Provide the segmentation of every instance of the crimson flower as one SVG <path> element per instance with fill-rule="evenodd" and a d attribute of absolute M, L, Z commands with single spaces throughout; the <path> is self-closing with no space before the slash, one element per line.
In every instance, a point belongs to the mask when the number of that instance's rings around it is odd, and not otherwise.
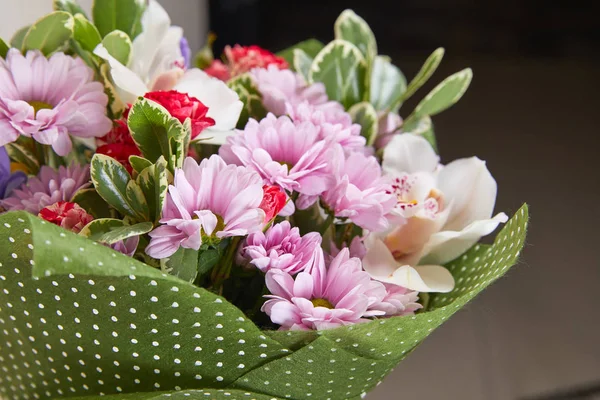
<path fill-rule="evenodd" d="M 259 206 L 265 213 L 265 223 L 270 222 L 284 207 L 287 201 L 287 195 L 277 186 L 263 185 L 263 200 Z"/>
<path fill-rule="evenodd" d="M 193 139 L 199 135 L 205 128 L 215 125 L 215 120 L 207 116 L 208 107 L 195 97 L 191 97 L 187 94 L 173 90 L 168 91 L 157 91 L 145 93 L 144 97 L 161 105 L 167 109 L 171 115 L 183 123 L 187 118 L 191 118 L 192 130 L 191 138 Z"/>
<path fill-rule="evenodd" d="M 44 208 L 39 212 L 38 216 L 49 222 L 76 233 L 78 233 L 89 223 L 93 220 L 93 217 L 77 204 L 75 203 L 64 201 L 60 201 Z"/>
<path fill-rule="evenodd" d="M 235 45 L 234 47 L 226 46 L 224 50 L 226 60 L 225 64 L 219 60 L 214 60 L 210 66 L 204 70 L 206 73 L 224 81 L 247 72 L 255 68 L 266 68 L 271 65 L 275 66 L 279 69 L 288 69 L 289 65 L 285 59 L 276 55 L 271 52 L 256 45 L 246 46 Z"/>

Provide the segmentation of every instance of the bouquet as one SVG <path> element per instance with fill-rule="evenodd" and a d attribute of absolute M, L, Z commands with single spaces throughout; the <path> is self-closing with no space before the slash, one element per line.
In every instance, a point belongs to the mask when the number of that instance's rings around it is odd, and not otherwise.
<path fill-rule="evenodd" d="M 467 68 L 445 78 L 410 111 L 400 108 L 435 73 L 445 51 L 437 48 L 410 83 L 386 55 L 378 55 L 376 39 L 365 21 L 348 9 L 334 23 L 334 40 L 327 44 L 311 39 L 276 54 L 257 46 L 226 46 L 222 59 L 213 58 L 211 36 L 205 48 L 193 58 L 184 35 L 155 0 L 96 0 L 89 17 L 74 0 L 54 0 L 55 11 L 16 33 L 9 43 L 0 40 L 0 242 L 0 396 L 6 399 L 76 398 L 155 399 L 161 398 L 226 399 L 351 399 L 363 397 L 427 336 L 515 263 L 524 242 L 528 213 L 525 205 L 511 218 L 493 211 L 498 186 L 483 161 L 475 157 L 440 164 L 431 118 L 455 104 L 468 88 L 473 73 Z M 501 226 L 493 245 L 476 243 Z"/>

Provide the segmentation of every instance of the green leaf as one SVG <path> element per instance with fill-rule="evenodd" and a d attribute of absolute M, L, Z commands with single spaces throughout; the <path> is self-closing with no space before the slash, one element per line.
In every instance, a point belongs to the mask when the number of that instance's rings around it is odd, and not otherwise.
<path fill-rule="evenodd" d="M 356 104 L 349 109 L 348 112 L 351 116 L 354 123 L 361 125 L 361 135 L 365 137 L 368 145 L 372 145 L 376 140 L 378 128 L 378 119 L 376 111 L 370 103 L 366 102 L 362 102 Z"/>
<path fill-rule="evenodd" d="M 150 232 L 153 228 L 153 224 L 150 222 L 143 222 L 138 224 L 130 225 L 124 225 L 120 227 L 113 227 L 107 232 L 102 235 L 98 241 L 105 243 L 112 244 L 120 241 L 129 238 L 142 235 Z"/>
<path fill-rule="evenodd" d="M 175 167 L 182 163 L 186 154 L 183 149 L 190 133 L 176 118 L 170 116 L 169 112 L 160 104 L 144 98 L 139 98 L 131 108 L 128 119 L 128 125 L 133 139 L 145 158 L 152 162 L 156 161 L 162 156 L 167 160 L 170 170 L 173 172 Z"/>
<path fill-rule="evenodd" d="M 238 121 L 238 128 L 243 128 L 246 124 L 249 118 L 253 118 L 259 120 L 263 118 L 267 113 L 262 103 L 262 96 L 258 89 L 255 82 L 249 74 L 242 74 L 232 79 L 227 82 L 228 87 L 235 91 L 238 95 L 240 99 L 244 104 L 244 108 Z"/>
<path fill-rule="evenodd" d="M 119 61 L 122 65 L 128 65 L 130 59 L 132 48 L 132 44 L 131 40 L 128 35 L 124 32 L 119 30 L 115 30 L 106 35 L 102 40 L 102 43 L 107 50 L 109 54 Z"/>
<path fill-rule="evenodd" d="M 38 160 L 34 154 L 30 150 L 23 146 L 15 142 L 5 145 L 5 147 L 7 152 L 10 158 L 15 162 L 25 165 L 29 174 L 35 175 L 38 173 L 40 166 Z"/>
<path fill-rule="evenodd" d="M 198 251 L 191 249 L 180 247 L 166 262 L 170 274 L 188 282 L 194 282 L 198 274 Z"/>
<path fill-rule="evenodd" d="M 289 65 L 293 65 L 293 53 L 295 49 L 299 49 L 303 51 L 311 58 L 313 58 L 323 49 L 324 45 L 323 43 L 313 38 L 300 42 L 288 48 L 277 53 L 277 55 L 283 58 L 287 61 Z"/>
<path fill-rule="evenodd" d="M 316 57 L 309 72 L 309 83 L 321 82 L 324 83 L 329 99 L 337 101 L 343 104 L 346 109 L 359 102 L 365 97 L 365 83 L 367 64 L 364 57 L 357 47 L 348 42 L 340 40 L 334 40 L 327 45 Z"/>
<path fill-rule="evenodd" d="M 141 31 L 141 17 L 145 8 L 144 0 L 94 0 L 92 12 L 94 22 L 100 33 L 104 37 L 113 31 L 118 30 L 125 32 L 133 40 Z"/>
<path fill-rule="evenodd" d="M 309 73 L 313 60 L 313 59 L 306 54 L 303 50 L 299 49 L 294 49 L 293 54 L 293 69 L 303 77 L 306 82 L 309 78 Z"/>
<path fill-rule="evenodd" d="M 99 195 L 109 204 L 122 214 L 137 219 L 142 219 L 143 217 L 131 202 L 128 195 L 127 190 L 131 177 L 125 168 L 117 161 L 110 157 L 100 154 L 95 154 L 91 161 L 91 179 Z"/>
<path fill-rule="evenodd" d="M 0 58 L 5 58 L 7 53 L 9 49 L 9 47 L 1 38 L 0 41 Z"/>
<path fill-rule="evenodd" d="M 101 196 L 97 193 L 95 189 L 90 188 L 88 189 L 83 189 L 76 192 L 71 201 L 77 204 L 83 208 L 95 218 L 107 218 L 111 216 L 110 208 Z"/>
<path fill-rule="evenodd" d="M 56 11 L 43 17 L 34 23 L 29 29 L 24 38 L 22 48 L 24 52 L 28 50 L 38 49 L 45 55 L 49 55 L 60 48 L 73 36 L 74 24 L 74 20 L 72 15 L 66 12 L 60 11 Z"/>
<path fill-rule="evenodd" d="M 89 52 L 93 52 L 97 45 L 100 44 L 102 39 L 97 29 L 84 15 L 80 14 L 76 14 L 74 17 L 74 31 L 73 38 L 81 47 L 83 49 Z"/>
<path fill-rule="evenodd" d="M 139 174 L 140 173 L 146 168 L 152 165 L 154 165 L 150 161 L 142 157 L 141 157 L 133 155 L 129 157 L 129 162 L 133 169 L 135 171 Z"/>
<path fill-rule="evenodd" d="M 100 218 L 92 221 L 83 228 L 79 233 L 79 235 L 86 237 L 91 240 L 96 241 L 100 241 L 102 236 L 114 229 L 118 229 L 124 227 L 125 223 L 121 220 L 112 218 Z"/>
<path fill-rule="evenodd" d="M 411 97 L 417 90 L 425 84 L 437 69 L 444 55 L 445 50 L 442 48 L 438 48 L 429 56 L 417 74 L 409 84 L 406 90 L 396 104 L 391 109 L 396 109 L 401 104 Z"/>
<path fill-rule="evenodd" d="M 223 250 L 220 246 L 217 249 L 211 248 L 200 252 L 198 263 L 198 275 L 203 276 L 212 270 L 218 263 L 221 259 L 223 255 Z"/>
<path fill-rule="evenodd" d="M 139 221 L 150 221 L 150 209 L 143 192 L 141 188 L 134 180 L 130 180 L 127 185 L 126 190 L 127 199 L 136 211 L 138 215 L 134 220 Z"/>
<path fill-rule="evenodd" d="M 335 39 L 348 41 L 356 46 L 362 53 L 369 63 L 374 59 L 377 54 L 377 45 L 375 37 L 372 31 L 366 21 L 360 17 L 351 10 L 347 9 L 340 14 L 334 25 Z"/>
<path fill-rule="evenodd" d="M 161 214 L 168 188 L 168 174 L 166 162 L 162 156 L 155 164 L 151 165 L 143 170 L 138 176 L 136 181 L 143 193 L 148 205 L 150 212 L 148 218 L 156 223 L 161 218 Z"/>
<path fill-rule="evenodd" d="M 433 116 L 445 110 L 455 104 L 464 94 L 468 88 L 472 79 L 472 71 L 469 67 L 448 77 L 434 88 L 417 106 L 413 112 L 414 116 L 418 118 L 426 115 Z"/>
<path fill-rule="evenodd" d="M 406 90 L 406 79 L 400 70 L 390 62 L 388 58 L 383 56 L 377 56 L 374 60 L 371 73 L 370 94 L 369 100 L 377 111 L 391 110 L 392 105 L 399 105 L 398 102 Z"/>
<path fill-rule="evenodd" d="M 23 48 L 23 44 L 25 36 L 29 30 L 31 26 L 30 25 L 21 28 L 13 35 L 10 41 L 11 48 L 15 48 L 20 50 Z"/>
<path fill-rule="evenodd" d="M 76 0 L 53 0 L 53 9 L 56 11 L 62 11 L 67 12 L 75 16 L 79 14 L 86 19 L 87 17 L 85 12 Z"/>
<path fill-rule="evenodd" d="M 403 128 L 404 133 L 409 133 L 422 136 L 428 141 L 436 152 L 438 151 L 437 144 L 433 128 L 432 119 L 426 115 L 420 118 L 410 118 L 405 121 Z"/>

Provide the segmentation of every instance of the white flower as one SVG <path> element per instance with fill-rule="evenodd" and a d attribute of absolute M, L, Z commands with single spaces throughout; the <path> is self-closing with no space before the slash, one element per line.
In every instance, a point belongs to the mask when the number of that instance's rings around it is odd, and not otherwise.
<path fill-rule="evenodd" d="M 499 224 L 508 221 L 504 212 L 492 217 L 497 191 L 496 183 L 482 160 L 475 157 L 457 160 L 445 166 L 439 165 L 439 158 L 426 140 L 419 136 L 408 134 L 401 134 L 393 138 L 384 151 L 383 167 L 385 174 L 391 178 L 398 201 L 394 213 L 397 225 L 383 234 L 372 234 L 364 241 L 368 251 L 363 262 L 365 269 L 376 279 L 424 292 L 447 292 L 453 289 L 454 281 L 451 275 L 442 265 L 461 255 L 478 241 L 481 237 L 494 231 Z"/>
<path fill-rule="evenodd" d="M 121 101 L 126 104 L 135 102 L 139 96 L 151 91 L 166 90 L 176 90 L 197 98 L 210 109 L 207 115 L 215 120 L 215 125 L 204 130 L 197 139 L 202 139 L 206 143 L 223 144 L 229 134 L 233 133 L 243 106 L 237 94 L 220 81 L 195 68 L 186 71 L 179 44 L 184 33 L 180 27 L 172 26 L 168 14 L 155 0 L 151 0 L 142 17 L 142 31 L 134 40 L 129 64 L 125 66 L 109 54 L 105 47 L 101 44 L 95 49 L 94 53 L 108 62 L 110 69 L 110 74 Z"/>

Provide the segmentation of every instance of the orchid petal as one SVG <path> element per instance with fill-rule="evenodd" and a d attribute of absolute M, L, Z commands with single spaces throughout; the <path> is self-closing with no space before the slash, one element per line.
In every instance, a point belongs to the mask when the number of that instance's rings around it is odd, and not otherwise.
<path fill-rule="evenodd" d="M 108 62 L 111 68 L 111 76 L 120 97 L 124 103 L 131 103 L 135 102 L 138 96 L 143 96 L 148 90 L 147 86 L 138 75 L 126 67 L 108 53 L 107 49 L 100 43 L 94 50 L 94 54 Z"/>
<path fill-rule="evenodd" d="M 436 169 L 439 162 L 439 158 L 427 140 L 419 136 L 407 133 L 394 136 L 394 137 L 384 149 L 383 161 L 382 166 L 385 173 L 395 175 L 402 173 L 431 172 L 432 174 Z"/>

